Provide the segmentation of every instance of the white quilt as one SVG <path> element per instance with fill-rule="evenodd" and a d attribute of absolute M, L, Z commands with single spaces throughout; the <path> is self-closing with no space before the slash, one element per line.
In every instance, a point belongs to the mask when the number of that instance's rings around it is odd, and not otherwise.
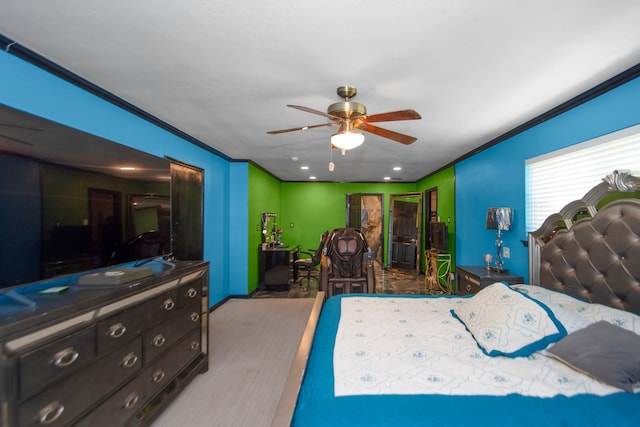
<path fill-rule="evenodd" d="M 341 315 L 334 351 L 334 380 L 336 396 L 398 394 L 486 395 L 501 396 L 514 393 L 530 396 L 551 397 L 559 394 L 569 396 L 582 393 L 602 395 L 620 391 L 590 378 L 545 355 L 539 351 L 528 357 L 514 358 L 486 356 L 479 348 L 471 335 L 460 322 L 451 315 L 450 311 L 460 299 L 451 298 L 359 297 L 355 296 L 341 300 Z M 567 330 L 583 327 L 602 318 L 632 330 L 636 330 L 638 316 L 601 306 L 603 310 L 594 310 L 593 306 L 541 288 L 526 287 L 526 291 L 535 291 L 554 310 L 562 311 L 557 319 L 573 322 Z"/>

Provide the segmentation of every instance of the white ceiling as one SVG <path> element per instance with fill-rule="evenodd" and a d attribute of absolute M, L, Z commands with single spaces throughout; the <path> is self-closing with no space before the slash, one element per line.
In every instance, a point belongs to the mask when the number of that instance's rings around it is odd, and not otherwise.
<path fill-rule="evenodd" d="M 640 63 L 640 2 L 636 0 L 402 0 L 310 0 L 179 0 L 0 0 L 0 33 L 234 159 L 250 159 L 284 181 L 307 180 L 311 174 L 324 181 L 382 181 L 384 176 L 412 183 L 516 127 Z M 383 127 L 419 138 L 409 147 L 368 133 L 364 145 L 344 155 L 330 149 L 329 138 L 336 128 L 329 127 L 269 136 L 265 131 L 327 122 L 323 117 L 285 107 L 291 103 L 325 111 L 329 104 L 340 101 L 335 89 L 344 84 L 358 87 L 356 101 L 365 104 L 369 114 L 412 108 L 422 115 L 422 120 L 377 124 Z M 331 156 L 336 166 L 332 173 L 327 169 Z M 402 166 L 401 172 L 392 172 L 392 166 Z M 311 166 L 309 171 L 300 170 L 301 165 Z"/>

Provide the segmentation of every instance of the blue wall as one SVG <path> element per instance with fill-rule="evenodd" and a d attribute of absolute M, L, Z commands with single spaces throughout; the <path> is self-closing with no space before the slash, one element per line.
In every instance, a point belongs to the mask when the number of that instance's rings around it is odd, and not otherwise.
<path fill-rule="evenodd" d="M 512 258 L 505 260 L 506 268 L 528 279 L 528 249 L 519 241 L 527 240 L 525 210 L 525 160 L 546 153 L 629 127 L 640 123 L 640 77 L 538 125 L 455 165 L 456 187 L 456 257 L 458 265 L 482 265 L 482 258 L 485 253 L 495 254 L 496 230 L 485 230 L 486 210 L 490 207 L 514 207 L 514 230 L 502 234 L 505 245 L 510 248 Z"/>
<path fill-rule="evenodd" d="M 246 295 L 248 279 L 247 251 L 248 239 L 248 164 L 244 162 L 229 162 L 47 72 L 4 51 L 0 51 L 0 103 L 161 157 L 169 156 L 205 170 L 204 257 L 211 262 L 210 305 L 214 305 L 230 295 Z M 528 278 L 528 250 L 519 241 L 527 239 L 525 228 L 525 163 L 526 159 L 628 127 L 640 123 L 640 77 L 455 165 L 456 183 L 456 259 L 458 265 L 481 265 L 483 253 L 495 253 L 495 231 L 485 229 L 485 215 L 488 207 L 510 206 L 515 209 L 514 230 L 504 233 L 505 246 L 511 248 L 511 258 L 505 261 L 507 268 Z"/>
<path fill-rule="evenodd" d="M 4 51 L 0 51 L 0 103 L 149 153 L 161 157 L 168 156 L 205 170 L 204 221 L 204 259 L 210 261 L 210 305 L 215 304 L 228 295 L 232 287 L 229 280 L 237 273 L 230 274 L 231 256 L 239 251 L 236 243 L 231 244 L 231 237 L 238 233 L 247 235 L 246 200 L 237 195 L 247 193 L 247 178 L 242 179 L 242 164 L 230 162 L 148 122 L 43 70 Z M 246 238 L 241 248 L 245 248 L 242 259 L 246 258 Z M 231 223 L 230 211 L 234 217 Z M 229 246 L 236 249 L 229 251 Z"/>

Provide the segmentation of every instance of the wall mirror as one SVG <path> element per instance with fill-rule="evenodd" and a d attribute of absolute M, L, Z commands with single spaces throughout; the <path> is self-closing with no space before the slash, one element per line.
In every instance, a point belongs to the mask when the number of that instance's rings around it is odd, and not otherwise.
<path fill-rule="evenodd" d="M 384 209 L 383 194 L 375 193 L 371 194 L 365 193 L 348 193 L 346 196 L 346 226 L 360 229 L 364 235 L 371 251 L 375 253 L 375 259 L 381 267 L 383 266 L 384 244 Z"/>
<path fill-rule="evenodd" d="M 171 172 L 169 160 L 155 156 L 4 106 L 0 105 L 0 253 L 0 287 L 4 288 L 67 274 L 80 272 L 121 262 L 149 257 L 159 252 L 171 251 Z M 146 240 L 135 243 L 135 238 L 145 234 Z"/>

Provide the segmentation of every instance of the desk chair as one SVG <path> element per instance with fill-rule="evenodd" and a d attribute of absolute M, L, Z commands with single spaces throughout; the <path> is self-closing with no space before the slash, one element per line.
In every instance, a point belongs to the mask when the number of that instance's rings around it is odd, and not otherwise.
<path fill-rule="evenodd" d="M 310 285 L 311 276 L 311 272 L 320 264 L 324 246 L 329 233 L 327 230 L 321 234 L 320 244 L 317 250 L 311 249 L 307 251 L 300 251 L 301 254 L 305 254 L 309 256 L 308 258 L 299 258 L 294 261 L 294 270 L 297 271 L 299 270 L 306 271 L 306 285 L 302 285 L 302 279 L 300 279 L 300 284 L 304 287 L 308 289 Z"/>

